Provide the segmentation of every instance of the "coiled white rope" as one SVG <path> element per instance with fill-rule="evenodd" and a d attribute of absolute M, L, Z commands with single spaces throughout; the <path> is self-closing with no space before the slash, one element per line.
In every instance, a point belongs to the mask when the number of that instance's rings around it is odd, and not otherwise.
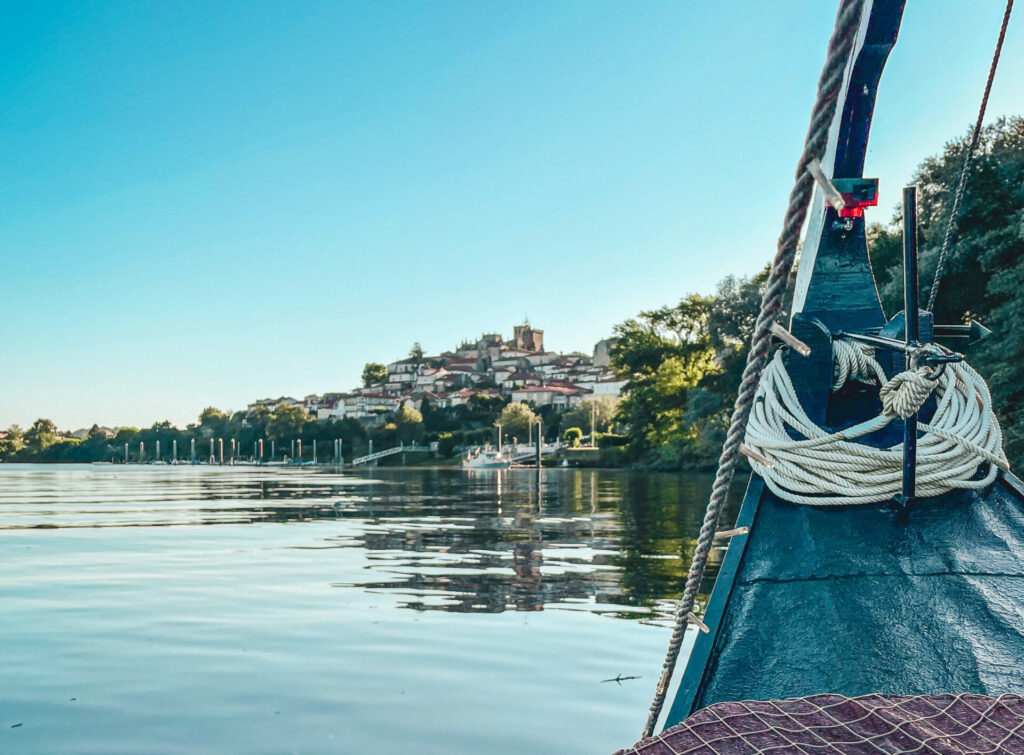
<path fill-rule="evenodd" d="M 787 501 L 818 506 L 865 504 L 890 500 L 902 492 L 903 443 L 886 448 L 877 448 L 852 441 L 883 428 L 898 418 L 911 416 L 934 391 L 938 404 L 930 423 L 920 423 L 917 457 L 916 492 L 921 497 L 936 496 L 954 489 L 981 488 L 993 483 L 998 469 L 1009 470 L 1002 446 L 1002 435 L 984 379 L 964 361 L 947 365 L 937 380 L 930 379 L 927 368 L 905 371 L 888 380 L 870 349 L 838 339 L 833 343 L 833 391 L 849 380 L 879 384 L 883 410 L 877 417 L 842 431 L 830 434 L 812 422 L 802 409 L 779 350 L 761 377 L 745 436 L 745 445 L 770 463 L 766 464 L 751 455 L 750 463 L 772 492 Z M 983 478 L 975 479 L 981 464 L 989 465 Z"/>

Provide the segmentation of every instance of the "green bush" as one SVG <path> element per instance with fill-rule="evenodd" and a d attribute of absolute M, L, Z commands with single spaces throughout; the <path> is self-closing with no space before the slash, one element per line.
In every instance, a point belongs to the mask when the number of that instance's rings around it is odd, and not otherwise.
<path fill-rule="evenodd" d="M 570 446 L 574 448 L 580 445 L 583 434 L 582 430 L 578 427 L 570 427 L 564 431 L 563 438 Z"/>
<path fill-rule="evenodd" d="M 438 454 L 442 457 L 452 457 L 455 453 L 455 447 L 456 445 L 453 433 L 449 432 L 444 432 L 439 434 L 438 439 Z"/>

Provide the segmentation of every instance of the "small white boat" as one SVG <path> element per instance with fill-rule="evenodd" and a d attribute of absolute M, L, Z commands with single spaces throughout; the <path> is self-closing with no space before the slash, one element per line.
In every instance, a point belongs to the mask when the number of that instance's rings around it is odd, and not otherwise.
<path fill-rule="evenodd" d="M 508 469 L 511 465 L 511 461 L 503 456 L 498 451 L 487 449 L 483 449 L 474 453 L 470 452 L 462 461 L 462 469 Z"/>

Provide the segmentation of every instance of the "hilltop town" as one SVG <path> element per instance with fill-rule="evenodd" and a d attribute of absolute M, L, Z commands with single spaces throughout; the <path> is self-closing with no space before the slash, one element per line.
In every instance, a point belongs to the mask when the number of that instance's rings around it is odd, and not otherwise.
<path fill-rule="evenodd" d="M 247 405 L 249 413 L 259 408 L 275 410 L 284 405 L 301 406 L 318 420 L 356 419 L 370 428 L 404 404 L 418 410 L 427 400 L 433 408 L 452 408 L 469 403 L 471 397 L 479 395 L 563 411 L 576 407 L 581 400 L 596 396 L 619 396 L 626 383 L 610 368 L 610 351 L 615 339 L 605 339 L 596 344 L 591 355 L 579 353 L 562 354 L 544 349 L 544 331 L 524 324 L 515 326 L 511 340 L 506 341 L 500 333 L 483 334 L 476 342 L 462 343 L 457 349 L 434 356 L 424 355 L 417 343 L 408 357 L 384 365 L 369 363 L 364 370 L 364 385 L 349 392 L 312 394 L 300 399 L 285 397 L 260 399 Z"/>

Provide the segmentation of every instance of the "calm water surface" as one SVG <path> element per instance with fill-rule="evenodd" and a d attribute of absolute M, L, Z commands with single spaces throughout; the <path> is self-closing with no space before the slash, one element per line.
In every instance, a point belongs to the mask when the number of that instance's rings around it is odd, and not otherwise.
<path fill-rule="evenodd" d="M 266 752 L 271 753 L 607 753 L 636 741 L 668 638 L 670 600 L 678 595 L 710 483 L 708 478 L 575 470 L 480 472 L 381 469 L 341 474 L 319 470 L 228 467 L 0 465 L 0 753 Z M 617 683 L 602 681 L 619 675 L 642 677 Z"/>

